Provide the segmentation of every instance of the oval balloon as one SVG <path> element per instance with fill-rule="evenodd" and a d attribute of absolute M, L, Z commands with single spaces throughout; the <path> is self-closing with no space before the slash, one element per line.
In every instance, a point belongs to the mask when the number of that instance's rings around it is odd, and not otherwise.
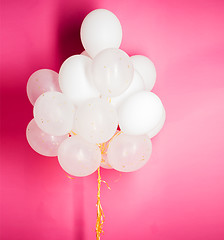
<path fill-rule="evenodd" d="M 117 17 L 111 12 L 105 9 L 96 9 L 88 14 L 85 18 L 82 23 L 80 32 L 81 38 L 82 43 L 85 49 L 92 58 L 93 58 L 100 52 L 105 49 L 110 48 L 119 48 L 122 38 L 122 30 L 121 25 Z"/>
<path fill-rule="evenodd" d="M 104 96 L 111 97 L 116 96 L 124 92 L 130 85 L 133 79 L 134 72 L 133 65 L 131 61 L 129 56 L 123 51 L 119 49 L 111 49 L 113 48 L 104 50 L 97 55 L 93 60 L 92 70 L 94 83 L 99 92 Z"/>
<path fill-rule="evenodd" d="M 99 93 L 95 87 L 92 81 L 91 69 L 92 61 L 89 57 L 82 55 L 75 55 L 70 57 L 62 64 L 62 65 L 59 72 L 59 81 L 60 87 L 62 91 L 66 96 L 70 98 L 73 103 L 77 106 L 89 99 L 95 97 L 99 97 Z"/>
<path fill-rule="evenodd" d="M 58 78 L 58 73 L 55 72 L 55 71 L 48 69 L 40 69 L 33 73 L 28 80 L 27 85 L 27 93 L 29 100 L 33 106 L 39 96 L 45 92 L 50 91 L 56 91 L 61 92 L 59 85 Z"/>
<path fill-rule="evenodd" d="M 147 134 L 148 137 L 151 138 L 155 136 L 160 132 L 164 125 L 166 117 L 166 113 L 164 108 L 164 110 L 162 116 L 155 128 L 153 129 L 149 132 Z"/>
<path fill-rule="evenodd" d="M 58 92 L 47 92 L 43 94 L 36 100 L 33 111 L 34 117 L 34 118 L 39 128 L 43 131 L 51 135 L 57 136 L 61 136 L 66 134 L 70 132 L 72 130 L 74 118 L 75 108 L 71 101 L 62 93 Z"/>
<path fill-rule="evenodd" d="M 75 135 L 63 141 L 60 146 L 58 150 L 58 159 L 59 163 L 64 170 L 68 173 L 74 176 L 81 177 L 87 176 L 95 172 L 100 165 L 101 159 L 101 153 L 99 147 L 95 144 L 85 141 L 84 139 L 77 135 Z"/>
<path fill-rule="evenodd" d="M 142 77 L 144 81 L 145 86 L 145 90 L 150 91 L 151 91 L 155 83 L 156 79 L 156 71 L 155 67 L 153 63 L 150 59 L 145 56 L 139 55 L 133 55 L 135 56 L 131 56 L 131 59 L 135 70 L 139 72 L 139 73 Z"/>
<path fill-rule="evenodd" d="M 114 105 L 117 109 L 121 104 L 121 103 L 125 101 L 125 99 L 126 99 L 130 96 L 137 92 L 142 91 L 145 89 L 144 81 L 143 80 L 139 73 L 136 71 L 134 71 L 134 74 L 133 79 L 130 85 L 127 90 L 124 91 L 121 95 L 114 97 L 111 98 L 111 104 Z"/>
<path fill-rule="evenodd" d="M 118 110 L 119 125 L 121 130 L 122 131 L 127 134 L 134 135 L 142 135 L 146 134 L 155 128 L 159 122 L 162 116 L 164 109 L 163 105 L 161 101 L 158 96 L 151 92 L 142 91 L 134 94 L 126 99 L 120 106 Z"/>
<path fill-rule="evenodd" d="M 59 147 L 63 140 L 65 140 L 68 136 L 69 135 L 57 136 L 53 136 L 46 133 L 41 130 L 37 125 L 34 119 L 32 119 L 29 123 L 26 130 L 26 137 L 29 144 L 33 150 L 40 154 L 45 156 L 52 157 L 57 156 L 58 150 Z"/>
<path fill-rule="evenodd" d="M 103 99 L 92 99 L 87 101 L 78 108 L 76 113 L 75 120 L 74 128 L 77 134 L 78 134 L 88 141 L 95 143 L 103 143 L 107 141 L 115 134 L 118 124 L 118 119 L 116 110 L 110 103 Z"/>
<path fill-rule="evenodd" d="M 152 150 L 152 144 L 150 138 L 146 135 L 132 136 L 134 135 L 127 135 L 123 133 L 122 133 L 117 136 L 113 138 L 108 147 L 108 154 L 107 152 L 108 160 L 109 164 L 115 169 L 122 172 L 132 172 L 137 170 L 144 166 L 148 161 L 150 157 Z"/>

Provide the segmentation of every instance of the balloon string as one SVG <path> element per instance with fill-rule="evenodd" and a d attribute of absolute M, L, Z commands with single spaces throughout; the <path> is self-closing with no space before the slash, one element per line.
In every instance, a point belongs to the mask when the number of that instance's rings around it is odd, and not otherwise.
<path fill-rule="evenodd" d="M 74 132 L 72 131 L 70 132 L 74 134 L 72 135 L 78 135 Z"/>
<path fill-rule="evenodd" d="M 98 184 L 97 199 L 97 203 L 96 205 L 97 209 L 97 213 L 96 230 L 96 239 L 99 240 L 100 240 L 100 236 L 103 232 L 102 227 L 103 229 L 103 224 L 105 220 L 105 216 L 102 208 L 100 198 L 101 188 L 101 184 L 102 182 L 106 184 L 108 188 L 109 189 L 111 190 L 107 182 L 101 179 L 100 171 L 100 167 L 98 167 L 98 178 L 97 180 Z M 106 153 L 105 149 L 107 144 L 103 143 L 98 145 L 101 151 L 101 154 L 105 154 Z M 75 178 L 73 178 L 66 174 L 68 178 L 73 179 Z M 72 131 L 70 132 L 74 135 L 76 135 L 77 134 Z M 113 137 L 117 135 L 116 133 Z"/>
<path fill-rule="evenodd" d="M 100 240 L 100 236 L 103 232 L 102 227 L 103 229 L 103 224 L 105 220 L 105 216 L 102 208 L 100 198 L 101 194 L 101 184 L 102 182 L 106 184 L 109 190 L 111 190 L 107 182 L 101 179 L 100 171 L 100 167 L 98 167 L 98 180 L 97 178 L 98 184 L 97 198 L 97 202 L 96 206 L 97 208 L 97 213 L 96 230 L 96 239 L 99 240 Z M 101 150 L 102 152 L 102 147 Z"/>
<path fill-rule="evenodd" d="M 104 215 L 100 200 L 100 195 L 101 181 L 102 183 L 100 172 L 100 166 L 98 169 L 98 184 L 97 201 L 97 205 L 96 203 L 97 209 L 97 213 L 96 230 L 96 239 L 99 240 L 100 240 L 100 236 L 103 231 L 102 228 L 103 228 L 103 224 L 105 219 L 105 215 Z"/>
<path fill-rule="evenodd" d="M 103 144 L 98 144 L 99 149 L 100 148 L 102 156 L 104 154 L 106 154 L 105 148 L 106 146 L 105 147 L 106 143 L 101 143 Z"/>
<path fill-rule="evenodd" d="M 119 132 L 116 132 L 110 140 L 109 140 L 107 148 L 109 148 L 111 141 L 116 137 L 122 133 L 122 131 L 117 131 Z"/>
<path fill-rule="evenodd" d="M 100 181 L 104 183 L 107 185 L 107 186 L 110 191 L 111 189 L 106 181 L 102 180 Z"/>

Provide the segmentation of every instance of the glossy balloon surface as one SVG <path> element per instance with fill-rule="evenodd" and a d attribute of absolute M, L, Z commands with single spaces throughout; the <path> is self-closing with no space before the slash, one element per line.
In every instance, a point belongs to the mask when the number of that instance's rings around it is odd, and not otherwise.
<path fill-rule="evenodd" d="M 150 91 L 151 91 L 155 83 L 156 79 L 156 70 L 154 65 L 152 61 L 148 58 L 144 56 L 140 55 L 135 55 L 131 57 L 131 58 L 134 68 L 142 77 L 144 81 L 145 86 L 145 90 Z"/>
<path fill-rule="evenodd" d="M 92 70 L 93 78 L 94 83 L 99 92 L 104 96 L 110 97 L 117 96 L 124 92 L 130 85 L 133 79 L 134 71 L 133 65 L 131 59 L 123 50 L 117 49 L 112 48 L 104 50 L 97 55 L 93 60 Z"/>
<path fill-rule="evenodd" d="M 61 91 L 59 86 L 58 77 L 58 73 L 55 72 L 55 71 L 48 69 L 40 69 L 33 73 L 28 80 L 27 85 L 27 94 L 30 101 L 33 106 L 35 102 L 39 96 L 45 92 L 50 91 L 56 91 L 60 92 Z"/>
<path fill-rule="evenodd" d="M 117 17 L 111 12 L 105 9 L 96 9 L 88 14 L 82 22 L 80 34 L 82 43 L 85 49 L 92 58 L 94 57 L 101 51 L 108 48 L 119 48 L 122 38 L 122 30 L 121 25 Z"/>
<path fill-rule="evenodd" d="M 59 72 L 59 81 L 60 87 L 63 93 L 77 106 L 89 99 L 91 98 L 98 97 L 99 93 L 94 85 L 92 81 L 91 69 L 92 61 L 89 57 L 82 55 L 76 55 L 69 57 L 62 65 Z"/>
<path fill-rule="evenodd" d="M 34 118 L 39 128 L 45 132 L 51 135 L 57 136 L 61 136 L 66 134 L 70 132 L 72 130 L 74 118 L 75 108 L 71 101 L 62 93 L 58 92 L 46 92 L 39 97 L 35 103 L 33 111 L 34 115 Z"/>
<path fill-rule="evenodd" d="M 126 99 L 121 105 L 118 110 L 119 124 L 122 131 L 127 134 L 134 135 L 141 135 L 146 134 L 155 128 L 159 122 L 162 116 L 164 109 L 163 105 L 161 101 L 158 96 L 151 92 L 142 91 L 137 93 L 136 93 Z"/>
<path fill-rule="evenodd" d="M 133 79 L 129 87 L 123 93 L 118 96 L 114 97 L 111 98 L 111 104 L 115 106 L 117 108 L 130 96 L 137 92 L 142 91 L 144 91 L 145 87 L 144 82 L 142 78 L 138 72 L 136 71 L 134 71 L 134 74 Z"/>
<path fill-rule="evenodd" d="M 78 134 L 88 141 L 95 143 L 103 143 L 109 140 L 115 133 L 117 129 L 118 123 L 118 119 L 116 110 L 107 100 L 101 99 L 95 98 L 97 99 L 92 99 L 86 102 L 80 106 L 77 110 L 75 118 L 75 125 L 74 129 L 76 132 Z"/>
<path fill-rule="evenodd" d="M 63 140 L 65 140 L 68 136 L 67 134 L 62 136 L 53 136 L 46 133 L 41 130 L 37 125 L 34 119 L 32 119 L 28 125 L 26 131 L 26 137 L 29 144 L 32 148 L 34 150 L 38 153 L 45 156 L 52 157 L 57 156 L 58 152 L 59 145 L 61 144 Z"/>
<path fill-rule="evenodd" d="M 108 148 L 108 154 L 107 152 L 108 160 L 109 164 L 115 169 L 122 172 L 130 172 L 135 171 L 139 169 L 145 165 L 149 159 L 152 151 L 152 146 L 151 141 L 149 137 L 145 135 L 134 136 L 132 135 L 127 135 L 122 133 L 112 139 Z"/>
<path fill-rule="evenodd" d="M 101 153 L 99 147 L 95 144 L 86 141 L 82 138 L 80 136 L 76 135 L 69 138 L 63 141 L 58 150 L 58 157 L 59 163 L 64 170 L 68 173 L 74 176 L 81 177 L 87 176 L 95 172 L 100 165 L 101 159 Z"/>

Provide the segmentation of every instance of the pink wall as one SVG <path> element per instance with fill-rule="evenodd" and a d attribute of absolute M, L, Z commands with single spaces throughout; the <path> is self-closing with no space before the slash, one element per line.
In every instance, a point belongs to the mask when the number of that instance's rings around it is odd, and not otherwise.
<path fill-rule="evenodd" d="M 88 177 L 71 180 L 66 177 L 55 158 L 42 157 L 33 151 L 28 145 L 25 138 L 25 129 L 32 116 L 32 108 L 26 96 L 26 83 L 31 73 L 40 68 L 50 68 L 58 72 L 61 63 L 69 56 L 82 51 L 79 35 L 80 22 L 88 12 L 97 8 L 106 8 L 114 12 L 122 23 L 124 35 L 122 48 L 130 54 L 143 54 L 151 58 L 157 69 L 158 76 L 154 91 L 161 97 L 167 112 L 167 120 L 164 128 L 158 136 L 153 139 L 153 152 L 150 162 L 141 170 L 135 173 L 126 174 L 108 170 L 102 171 L 102 176 L 112 188 L 111 192 L 103 185 L 102 192 L 102 202 L 106 218 L 103 240 L 132 240 L 136 239 L 153 240 L 224 240 L 224 146 L 223 142 L 224 132 L 224 13 L 224 1 L 192 0 L 185 1 L 171 0 L 131 0 L 84 0 L 80 1 L 58 0 L 1 0 L 1 32 L 0 36 L 1 52 L 1 150 L 0 161 L 1 165 L 0 182 L 1 187 L 0 238 L 4 240 L 84 240 L 95 239 L 94 231 L 96 215 L 96 173 Z"/>

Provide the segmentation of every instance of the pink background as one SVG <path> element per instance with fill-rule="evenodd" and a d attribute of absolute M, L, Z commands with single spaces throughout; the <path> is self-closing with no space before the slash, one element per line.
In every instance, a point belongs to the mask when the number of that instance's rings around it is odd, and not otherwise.
<path fill-rule="evenodd" d="M 106 218 L 102 240 L 140 239 L 161 240 L 220 240 L 224 238 L 224 104 L 224 2 L 216 0 L 169 1 L 165 0 L 94 0 L 71 1 L 65 0 L 1 0 L 1 53 L 1 151 L 0 155 L 1 171 L 1 179 L 0 239 L 5 240 L 83 240 L 95 238 L 94 230 L 96 217 L 96 212 L 97 174 L 73 180 L 68 179 L 58 164 L 57 159 L 40 156 L 29 147 L 25 138 L 25 129 L 32 116 L 32 107 L 26 95 L 26 84 L 29 76 L 37 69 L 48 68 L 58 71 L 61 64 L 67 57 L 82 51 L 79 33 L 81 22 L 86 14 L 95 8 L 105 8 L 115 13 L 121 21 L 124 35 L 121 48 L 131 54 L 144 54 L 154 62 L 158 73 L 157 81 L 153 91 L 161 97 L 167 112 L 167 121 L 161 133 L 153 139 L 153 153 L 149 162 L 143 169 L 133 173 L 126 174 L 108 170 L 102 170 L 102 178 L 107 181 L 112 190 L 102 187 L 102 202 Z"/>

